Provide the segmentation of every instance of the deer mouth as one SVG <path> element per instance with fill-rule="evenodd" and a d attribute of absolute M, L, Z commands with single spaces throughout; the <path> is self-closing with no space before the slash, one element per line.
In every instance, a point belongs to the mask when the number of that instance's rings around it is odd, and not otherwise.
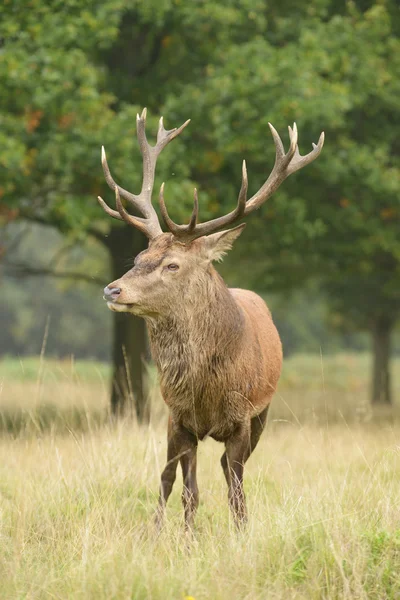
<path fill-rule="evenodd" d="M 135 304 L 131 303 L 130 304 L 126 303 L 107 301 L 107 305 L 110 310 L 114 312 L 131 312 L 132 310 L 135 306 Z"/>
<path fill-rule="evenodd" d="M 136 316 L 146 318 L 146 317 L 153 318 L 157 316 L 157 314 L 142 307 L 136 303 L 125 303 L 108 301 L 107 304 L 108 307 L 111 311 L 121 313 L 130 313 Z"/>

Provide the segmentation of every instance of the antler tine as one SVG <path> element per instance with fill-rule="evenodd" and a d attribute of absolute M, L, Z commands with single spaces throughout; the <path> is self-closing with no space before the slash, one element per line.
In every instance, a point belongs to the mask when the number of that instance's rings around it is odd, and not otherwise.
<path fill-rule="evenodd" d="M 134 204 L 136 199 L 136 196 L 123 188 L 116 183 L 111 174 L 108 164 L 105 149 L 102 145 L 101 155 L 101 159 L 103 170 L 104 175 L 107 183 L 110 188 L 114 191 L 118 187 L 120 195 L 125 199 Z"/>
<path fill-rule="evenodd" d="M 143 219 L 129 214 L 123 206 L 120 196 L 129 201 L 136 207 L 138 207 L 138 197 L 125 190 L 114 181 L 110 172 L 107 161 L 104 146 L 102 146 L 102 162 L 104 174 L 109 187 L 115 191 L 116 199 L 116 203 L 118 211 L 111 209 L 99 195 L 98 200 L 103 209 L 108 214 L 115 219 L 122 220 L 142 231 L 146 235 L 151 235 L 151 237 L 155 237 L 163 232 L 157 220 L 151 218 L 151 211 L 141 208 L 147 219 Z M 155 214 L 154 208 L 152 207 Z"/>
<path fill-rule="evenodd" d="M 116 219 L 124 221 L 133 226 L 139 230 L 146 235 L 148 234 L 149 230 L 149 225 L 147 222 L 147 220 L 140 217 L 136 217 L 128 213 L 123 206 L 121 201 L 118 186 L 115 189 L 116 200 L 116 204 L 119 211 L 112 210 L 104 201 L 99 195 L 98 198 L 99 203 L 107 214 Z M 154 229 L 154 235 L 157 233 Z"/>
<path fill-rule="evenodd" d="M 152 149 L 147 140 L 145 128 L 146 122 L 147 110 L 145 107 L 139 117 L 138 113 L 136 118 L 137 126 L 137 135 L 139 146 L 143 159 L 143 178 L 141 191 L 136 200 L 136 207 L 140 209 L 146 217 L 150 217 L 151 213 L 155 212 L 153 207 L 151 205 L 151 195 L 154 182 L 155 164 L 156 162 L 152 155 L 151 151 Z"/>
<path fill-rule="evenodd" d="M 171 141 L 181 133 L 186 126 L 190 123 L 190 118 L 185 122 L 178 128 L 174 128 L 170 130 L 165 130 L 163 122 L 163 117 L 161 117 L 159 122 L 159 126 L 157 136 L 157 143 L 158 153 Z"/>
<path fill-rule="evenodd" d="M 194 200 L 192 213 L 187 229 L 188 232 L 191 233 L 195 230 L 197 224 L 199 208 L 198 201 L 198 193 L 196 188 L 194 188 Z"/>
<path fill-rule="evenodd" d="M 247 199 L 248 181 L 246 163 L 243 159 L 242 168 L 242 182 L 238 198 L 237 211 L 237 219 L 243 216 L 245 212 L 246 205 Z"/>
<path fill-rule="evenodd" d="M 181 225 L 177 224 L 170 218 L 166 208 L 164 197 L 164 182 L 161 187 L 159 198 L 161 212 L 165 223 L 170 232 L 176 237 L 185 241 L 189 242 L 201 236 L 206 235 L 214 230 L 227 225 L 241 218 L 245 213 L 248 184 L 247 171 L 245 161 L 242 162 L 242 182 L 237 204 L 236 208 L 227 215 L 201 224 L 197 225 L 198 211 L 198 198 L 197 189 L 194 190 L 194 205 L 190 221 L 188 225 Z"/>
<path fill-rule="evenodd" d="M 164 147 L 173 139 L 178 136 L 191 120 L 186 121 L 181 127 L 170 130 L 165 130 L 162 117 L 159 125 L 156 144 L 152 147 L 148 142 L 145 129 L 146 123 L 147 110 L 145 107 L 139 117 L 139 113 L 136 118 L 137 126 L 137 134 L 139 146 L 143 159 L 143 178 L 140 194 L 136 195 L 129 192 L 116 183 L 110 173 L 104 148 L 102 146 L 102 162 L 104 174 L 109 187 L 115 191 L 118 212 L 112 209 L 99 197 L 99 202 L 103 209 L 112 217 L 124 221 L 140 230 L 152 239 L 160 235 L 162 231 L 157 214 L 151 202 L 151 198 L 154 184 L 155 170 L 158 156 Z M 136 209 L 140 211 L 144 218 L 135 216 L 128 213 L 122 204 L 121 197 L 130 202 Z"/>
<path fill-rule="evenodd" d="M 162 216 L 166 226 L 171 233 L 177 237 L 181 238 L 183 237 L 188 238 L 192 234 L 196 227 L 198 216 L 198 195 L 196 187 L 194 190 L 194 200 L 192 214 L 188 225 L 180 225 L 175 223 L 170 217 L 167 210 L 164 197 L 164 192 L 165 184 L 163 183 L 160 188 L 159 199 L 160 207 Z"/>
<path fill-rule="evenodd" d="M 278 133 L 271 123 L 269 121 L 268 124 L 275 144 L 276 154 L 276 161 L 277 161 L 285 156 L 285 152 L 283 144 L 281 139 Z"/>
<path fill-rule="evenodd" d="M 276 160 L 272 172 L 260 190 L 250 198 L 246 204 L 245 215 L 249 214 L 254 210 L 260 207 L 276 190 L 280 185 L 289 175 L 307 164 L 316 158 L 322 149 L 323 141 L 323 134 L 322 132 L 318 146 L 319 150 L 304 157 L 300 156 L 298 148 L 298 134 L 296 122 L 293 124 L 293 128 L 289 127 L 290 146 L 288 152 L 284 153 L 283 145 L 279 135 L 273 126 L 269 123 L 270 129 L 275 143 L 276 151 Z"/>
<path fill-rule="evenodd" d="M 153 218 L 156 213 L 151 203 L 151 196 L 153 188 L 156 162 L 159 154 L 167 144 L 180 134 L 190 121 L 188 119 L 181 127 L 170 130 L 165 130 L 162 116 L 160 119 L 157 137 L 157 142 L 155 146 L 151 146 L 147 140 L 145 129 L 147 109 L 144 109 L 140 117 L 137 114 L 137 133 L 140 150 L 143 157 L 143 179 L 142 188 L 140 193 L 136 200 L 136 206 L 142 211 L 144 215 Z"/>
<path fill-rule="evenodd" d="M 323 132 L 317 145 L 313 144 L 313 151 L 305 156 L 300 156 L 298 148 L 298 135 L 296 123 L 293 124 L 293 128 L 289 127 L 290 146 L 286 154 L 281 138 L 275 128 L 269 123 L 270 130 L 274 141 L 276 153 L 275 162 L 273 169 L 267 180 L 258 191 L 247 201 L 247 193 L 248 181 L 245 160 L 242 166 L 242 182 L 236 208 L 228 214 L 206 222 L 198 224 L 189 230 L 187 226 L 178 225 L 172 222 L 167 213 L 163 197 L 163 187 L 160 193 L 161 210 L 166 224 L 170 231 L 178 238 L 187 241 L 193 240 L 201 236 L 209 234 L 221 228 L 231 224 L 242 217 L 249 214 L 260 207 L 276 190 L 285 179 L 292 173 L 313 161 L 321 152 L 324 140 Z"/>
<path fill-rule="evenodd" d="M 163 182 L 160 188 L 159 197 L 159 201 L 161 213 L 165 224 L 169 231 L 175 235 L 176 235 L 183 226 L 176 225 L 169 216 L 165 203 L 164 198 L 164 191 L 165 183 Z"/>
<path fill-rule="evenodd" d="M 298 132 L 296 122 L 294 122 L 293 125 L 293 130 L 289 125 L 288 127 L 290 143 L 290 147 L 288 152 L 288 156 L 291 156 L 289 161 L 290 163 L 292 159 L 295 154 L 296 150 L 298 147 Z"/>
<path fill-rule="evenodd" d="M 116 205 L 119 213 L 124 221 L 129 225 L 131 225 L 140 230 L 144 234 L 148 233 L 149 229 L 151 229 L 151 223 L 148 223 L 147 219 L 142 219 L 144 218 L 134 216 L 128 213 L 122 204 L 118 188 L 117 187 L 115 191 L 116 199 Z"/>
<path fill-rule="evenodd" d="M 291 174 L 295 172 L 310 163 L 318 157 L 322 150 L 324 143 L 325 136 L 324 132 L 321 132 L 318 142 L 318 144 L 312 143 L 313 150 L 307 154 L 303 156 L 301 156 L 297 145 L 295 154 L 288 168 L 289 174 Z"/>
<path fill-rule="evenodd" d="M 119 220 L 123 220 L 122 216 L 116 211 L 110 208 L 100 196 L 97 197 L 97 198 L 100 205 L 107 214 L 114 218 Z"/>
<path fill-rule="evenodd" d="M 280 137 L 278 133 L 271 123 L 268 123 L 270 129 L 274 140 L 276 151 L 276 156 L 274 168 L 282 169 L 286 168 L 292 159 L 295 153 L 297 144 L 297 140 L 298 136 L 296 122 L 293 126 L 293 130 L 289 125 L 290 146 L 287 154 L 285 154 L 284 146 Z"/>

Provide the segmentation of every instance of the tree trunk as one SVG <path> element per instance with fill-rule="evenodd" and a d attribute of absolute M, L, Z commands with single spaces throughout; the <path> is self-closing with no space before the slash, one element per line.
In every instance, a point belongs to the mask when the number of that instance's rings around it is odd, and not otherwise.
<path fill-rule="evenodd" d="M 149 409 L 144 387 L 145 371 L 144 361 L 146 354 L 147 340 L 144 320 L 131 314 L 119 313 L 113 313 L 113 371 L 111 389 L 111 407 L 113 415 L 135 413 L 139 422 L 149 421 Z M 111 255 L 112 275 L 112 281 L 121 277 L 133 264 L 133 259 L 138 253 L 147 248 L 147 240 L 140 232 L 128 227 L 112 227 L 106 242 Z"/>
<path fill-rule="evenodd" d="M 389 319 L 380 318 L 375 321 L 372 331 L 373 341 L 373 370 L 372 393 L 372 403 L 376 405 L 378 404 L 391 406 L 392 402 L 390 372 L 391 335 L 393 324 Z"/>

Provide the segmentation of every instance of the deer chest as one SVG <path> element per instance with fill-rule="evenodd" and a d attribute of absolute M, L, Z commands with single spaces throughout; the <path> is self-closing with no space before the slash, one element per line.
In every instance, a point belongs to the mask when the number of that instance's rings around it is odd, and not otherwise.
<path fill-rule="evenodd" d="M 242 422 L 248 413 L 248 403 L 243 402 L 243 390 L 239 390 L 236 382 L 221 381 L 217 376 L 213 376 L 209 374 L 198 377 L 188 377 L 180 381 L 180 385 L 171 386 L 171 380 L 162 378 L 161 387 L 164 399 L 170 410 L 173 420 L 180 423 L 200 439 L 209 436 L 219 441 L 223 441 L 232 434 L 238 423 Z"/>

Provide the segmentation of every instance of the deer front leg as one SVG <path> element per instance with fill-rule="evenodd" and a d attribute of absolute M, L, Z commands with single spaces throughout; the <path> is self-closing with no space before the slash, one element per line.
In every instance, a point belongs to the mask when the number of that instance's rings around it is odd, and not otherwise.
<path fill-rule="evenodd" d="M 183 477 L 183 485 L 182 500 L 184 508 L 185 522 L 185 527 L 187 531 L 193 529 L 194 519 L 199 503 L 199 494 L 196 475 L 197 459 L 197 441 L 194 437 L 193 445 L 180 459 Z"/>
<path fill-rule="evenodd" d="M 167 463 L 161 475 L 161 481 L 157 513 L 156 514 L 156 523 L 158 530 L 162 527 L 165 511 L 166 504 L 171 493 L 176 477 L 176 471 L 179 460 L 181 461 L 184 480 L 184 487 L 183 500 L 185 511 L 185 521 L 187 526 L 190 526 L 198 503 L 198 495 L 196 477 L 196 458 L 197 440 L 193 435 L 180 425 L 174 423 L 170 417 L 168 424 L 168 438 Z"/>
<path fill-rule="evenodd" d="M 234 434 L 226 441 L 226 451 L 223 456 L 221 461 L 228 484 L 228 496 L 230 508 L 232 512 L 236 526 L 239 528 L 246 524 L 247 520 L 247 514 L 246 503 L 243 485 L 244 464 L 248 456 L 249 438 L 250 430 L 248 423 L 239 425 Z"/>

